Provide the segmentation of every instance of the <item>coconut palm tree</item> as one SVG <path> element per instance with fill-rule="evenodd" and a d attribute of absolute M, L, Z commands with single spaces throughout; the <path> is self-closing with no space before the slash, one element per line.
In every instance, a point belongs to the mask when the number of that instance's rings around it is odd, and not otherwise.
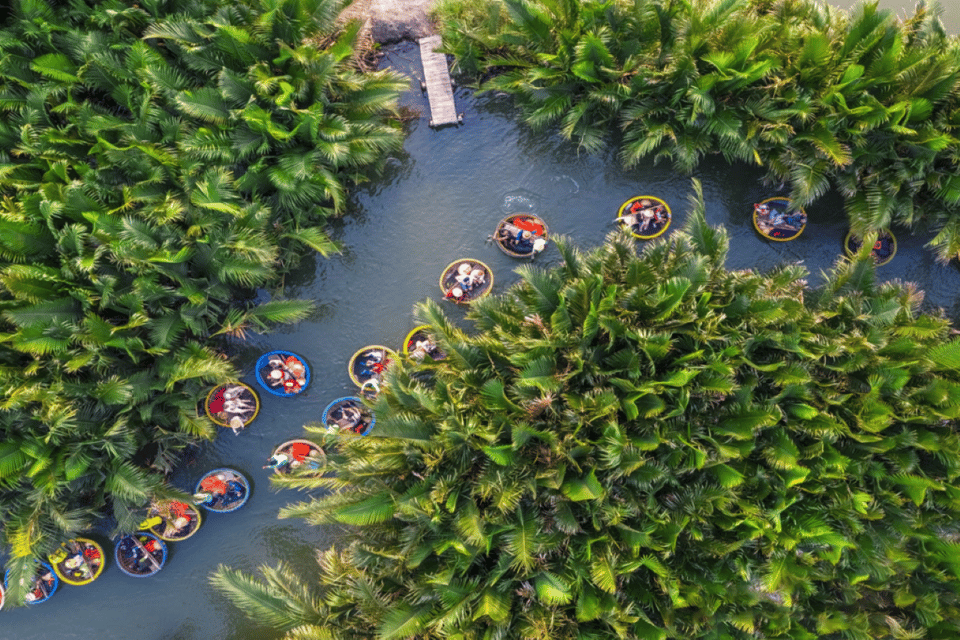
<path fill-rule="evenodd" d="M 351 56 L 357 28 L 335 31 L 332 20 L 343 4 L 338 1 L 243 3 L 222 7 L 213 2 L 63 3 L 56 9 L 41 0 L 14 3 L 11 19 L 0 33 L 0 309 L 0 337 L 5 419 L 0 425 L 0 518 L 14 558 L 40 557 L 98 514 L 113 514 L 119 530 L 132 530 L 142 504 L 171 493 L 163 480 L 185 446 L 214 436 L 216 429 L 197 413 L 197 400 L 209 385 L 237 378 L 237 370 L 209 339 L 301 320 L 312 311 L 309 301 L 274 301 L 258 307 L 242 302 L 254 288 L 271 286 L 309 249 L 326 255 L 338 249 L 321 228 L 327 216 L 342 213 L 346 187 L 382 165 L 388 152 L 399 147 L 400 129 L 392 120 L 397 94 L 407 84 L 388 72 L 361 75 Z M 325 48 L 304 43 L 321 35 L 330 37 Z"/>
<path fill-rule="evenodd" d="M 931 245 L 940 260 L 952 259 L 960 248 L 960 233 L 956 218 L 960 189 L 956 176 L 956 112 L 960 41 L 946 34 L 934 11 L 921 2 L 913 16 L 903 21 L 867 2 L 849 15 L 806 0 L 771 3 L 766 1 L 704 0 L 689 3 L 649 1 L 575 3 L 556 0 L 511 0 L 469 10 L 453 0 L 439 6 L 447 48 L 484 79 L 483 87 L 513 94 L 528 125 L 553 128 L 591 152 L 615 140 L 623 163 L 632 167 L 649 158 L 669 161 L 680 171 L 691 173 L 706 154 L 721 153 L 728 161 L 764 165 L 772 182 L 789 184 L 792 199 L 803 207 L 835 187 L 842 193 L 852 229 L 863 236 L 895 222 L 937 230 Z"/>
<path fill-rule="evenodd" d="M 397 365 L 376 401 L 377 437 L 342 437 L 308 426 L 330 448 L 328 474 L 285 478 L 283 486 L 329 489 L 320 497 L 281 509 L 280 516 L 351 528 L 343 546 L 324 555 L 316 589 L 285 573 L 282 594 L 271 569 L 264 582 L 221 567 L 212 581 L 242 607 L 273 612 L 274 626 L 294 639 L 298 629 L 337 621 L 330 637 L 589 637 L 718 638 L 753 634 L 792 639 L 841 632 L 871 636 L 957 633 L 958 587 L 949 550 L 956 512 L 950 487 L 960 463 L 956 432 L 959 348 L 944 317 L 919 313 L 917 291 L 897 284 L 876 284 L 869 263 L 840 261 L 821 290 L 807 289 L 802 268 L 791 264 L 766 273 L 726 270 L 727 235 L 707 225 L 699 192 L 683 232 L 648 245 L 639 256 L 631 239 L 617 235 L 587 253 L 560 239 L 561 264 L 552 270 L 520 267 L 521 282 L 502 296 L 472 306 L 473 335 L 453 325 L 434 302 L 416 306 L 449 358 L 438 362 Z"/>

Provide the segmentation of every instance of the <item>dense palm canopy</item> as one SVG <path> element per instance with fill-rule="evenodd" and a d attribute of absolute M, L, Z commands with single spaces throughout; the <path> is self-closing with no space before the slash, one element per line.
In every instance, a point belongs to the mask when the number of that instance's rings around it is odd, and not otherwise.
<path fill-rule="evenodd" d="M 348 525 L 348 541 L 319 555 L 319 580 L 285 566 L 265 570 L 262 580 L 222 567 L 212 581 L 239 606 L 292 638 L 743 638 L 956 638 L 960 630 L 960 504 L 956 481 L 960 472 L 960 346 L 944 316 L 920 312 L 921 295 L 908 285 L 875 282 L 870 261 L 840 261 L 819 290 L 808 289 L 802 266 L 788 265 L 766 273 L 726 270 L 727 235 L 707 225 L 700 197 L 683 232 L 647 245 L 639 256 L 631 239 L 617 235 L 590 253 L 559 240 L 562 262 L 557 268 L 519 267 L 521 282 L 501 297 L 477 301 L 468 314 L 477 331 L 464 333 L 432 301 L 417 305 L 422 320 L 430 323 L 448 360 L 397 366 L 376 401 L 376 436 L 344 439 L 314 431 L 330 445 L 328 475 L 284 478 L 284 486 L 331 489 L 321 497 L 284 508 L 280 517 L 301 517 L 320 525 Z"/>
<path fill-rule="evenodd" d="M 387 72 L 360 74 L 353 58 L 355 26 L 338 33 L 332 25 L 343 4 L 340 0 L 271 0 L 223 4 L 201 0 L 143 0 L 139 3 L 20 0 L 0 34 L 0 382 L 0 519 L 18 567 L 89 523 L 106 508 L 124 531 L 136 525 L 136 507 L 164 491 L 163 477 L 185 445 L 213 436 L 215 428 L 197 413 L 196 401 L 210 384 L 237 377 L 237 371 L 207 338 L 223 334 L 238 334 L 304 318 L 312 306 L 302 301 L 274 301 L 255 306 L 244 302 L 255 288 L 272 284 L 308 249 L 327 254 L 337 249 L 321 229 L 324 219 L 343 211 L 345 187 L 379 165 L 402 140 L 394 115 L 396 98 L 406 82 Z M 324 49 L 308 42 L 325 37 Z"/>
<path fill-rule="evenodd" d="M 445 42 L 464 73 L 492 76 L 480 86 L 514 94 L 530 126 L 555 127 L 586 150 L 595 150 L 615 137 L 624 163 L 630 167 L 648 159 L 671 161 L 678 169 L 690 173 L 707 153 L 719 153 L 731 161 L 763 165 L 775 183 L 786 182 L 795 201 L 805 206 L 834 186 L 844 195 L 851 226 L 860 234 L 896 223 L 927 226 L 939 231 L 931 243 L 941 259 L 951 259 L 960 251 L 960 39 L 946 35 L 935 13 L 920 2 L 914 15 L 903 23 L 871 2 L 860 5 L 850 16 L 813 0 L 693 0 L 687 3 L 659 0 L 447 0 L 439 4 Z"/>

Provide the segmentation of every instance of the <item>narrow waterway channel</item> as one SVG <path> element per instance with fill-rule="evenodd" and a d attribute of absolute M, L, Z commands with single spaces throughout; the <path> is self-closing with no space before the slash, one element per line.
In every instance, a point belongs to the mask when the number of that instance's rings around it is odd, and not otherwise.
<path fill-rule="evenodd" d="M 303 567 L 302 575 L 311 574 L 313 549 L 333 543 L 338 532 L 275 517 L 281 505 L 307 498 L 303 493 L 273 490 L 263 465 L 274 445 L 302 434 L 302 425 L 317 420 L 330 400 L 357 392 L 347 375 L 346 362 L 357 349 L 372 343 L 397 348 L 414 323 L 410 309 L 417 300 L 440 297 L 438 278 L 445 265 L 461 257 L 481 259 L 495 271 L 495 294 L 515 283 L 518 264 L 484 241 L 509 207 L 531 206 L 546 219 L 552 233 L 568 235 L 584 248 L 602 244 L 620 204 L 634 195 L 651 194 L 665 199 L 675 212 L 671 231 L 683 225 L 691 178 L 674 172 L 669 165 L 645 165 L 629 172 L 620 168 L 613 150 L 603 155 L 581 155 L 556 135 L 534 134 L 518 124 L 508 99 L 459 89 L 455 94 L 466 124 L 434 131 L 427 126 L 425 97 L 419 92 L 419 52 L 414 44 L 390 47 L 384 62 L 414 77 L 404 105 L 423 116 L 411 119 L 404 153 L 390 161 L 385 176 L 354 191 L 348 215 L 333 226 L 334 237 L 343 244 L 344 253 L 329 260 L 308 258 L 286 282 L 285 296 L 316 300 L 318 312 L 300 324 L 232 346 L 238 362 L 248 373 L 244 380 L 256 388 L 252 367 L 260 353 L 277 347 L 305 355 L 314 373 L 310 387 L 299 397 L 288 399 L 261 393 L 262 411 L 250 428 L 236 437 L 227 429 L 183 464 L 172 479 L 175 485 L 189 491 L 204 470 L 232 465 L 253 479 L 253 496 L 244 508 L 232 514 L 206 514 L 200 531 L 189 540 L 172 544 L 168 564 L 155 578 L 135 579 L 122 574 L 111 559 L 103 576 L 89 587 L 64 587 L 46 604 L 0 612 L 0 640 L 130 640 L 259 640 L 277 637 L 273 631 L 251 622 L 208 585 L 209 574 L 221 563 L 253 572 L 259 565 L 284 561 Z M 709 221 L 727 226 L 731 239 L 730 268 L 767 268 L 784 261 L 802 261 L 811 272 L 811 285 L 839 258 L 846 229 L 839 196 L 832 194 L 808 208 L 809 224 L 798 240 L 782 243 L 763 240 L 751 225 L 752 204 L 777 192 L 761 184 L 756 169 L 728 166 L 717 159 L 705 163 L 695 174 L 703 183 Z M 943 307 L 952 318 L 960 314 L 960 274 L 956 262 L 939 265 L 923 246 L 931 235 L 895 228 L 900 247 L 894 261 L 878 270 L 878 278 L 915 282 L 927 292 L 927 304 Z M 537 261 L 547 267 L 559 257 L 550 247 Z M 93 535 L 111 552 L 113 544 L 102 534 Z M 462 310 L 451 307 L 450 316 L 462 319 Z"/>

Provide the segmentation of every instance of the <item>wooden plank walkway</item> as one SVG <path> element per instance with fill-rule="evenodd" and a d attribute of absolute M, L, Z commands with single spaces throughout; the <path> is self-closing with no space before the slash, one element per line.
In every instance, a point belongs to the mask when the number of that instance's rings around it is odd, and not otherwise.
<path fill-rule="evenodd" d="M 420 49 L 425 81 L 424 85 L 427 93 L 431 116 L 428 124 L 433 127 L 463 122 L 456 111 L 451 82 L 445 54 L 433 51 L 441 46 L 442 42 L 441 36 L 433 35 L 419 40 Z"/>

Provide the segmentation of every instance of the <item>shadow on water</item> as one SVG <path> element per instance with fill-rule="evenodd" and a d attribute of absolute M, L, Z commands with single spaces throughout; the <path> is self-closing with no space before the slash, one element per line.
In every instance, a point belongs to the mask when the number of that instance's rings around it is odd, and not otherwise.
<path fill-rule="evenodd" d="M 461 258 L 479 259 L 494 269 L 497 294 L 518 279 L 515 268 L 528 262 L 515 260 L 485 241 L 505 213 L 516 207 L 534 207 L 555 233 L 569 236 L 583 248 L 598 246 L 614 229 L 613 220 L 622 202 L 639 194 L 655 195 L 669 202 L 675 216 L 666 236 L 683 226 L 692 189 L 689 176 L 679 175 L 666 163 L 645 162 L 633 169 L 622 169 L 613 150 L 599 155 L 582 154 L 556 134 L 535 134 L 519 125 L 510 101 L 491 94 L 475 97 L 468 89 L 457 90 L 458 109 L 465 112 L 464 125 L 436 130 L 427 127 L 428 106 L 419 88 L 419 52 L 414 44 L 389 48 L 387 60 L 411 78 L 411 87 L 402 104 L 425 115 L 405 124 L 409 132 L 404 151 L 389 160 L 382 179 L 353 190 L 345 217 L 330 223 L 330 234 L 345 250 L 329 259 L 307 257 L 285 280 L 284 295 L 317 301 L 318 311 L 302 322 L 267 335 L 249 334 L 245 342 L 231 337 L 224 342 L 244 374 L 242 380 L 256 389 L 262 402 L 259 417 L 239 436 L 221 428 L 216 440 L 200 447 L 173 475 L 174 486 L 190 491 L 205 470 L 231 465 L 248 475 L 254 486 L 249 503 L 233 514 L 206 514 L 198 534 L 174 546 L 170 563 L 155 577 L 141 580 L 124 576 L 111 560 L 101 579 L 87 587 L 64 587 L 46 604 L 0 612 L 0 639 L 260 640 L 278 635 L 254 623 L 209 586 L 209 575 L 221 564 L 256 573 L 257 567 L 283 561 L 312 568 L 314 548 L 326 548 L 340 538 L 342 532 L 276 518 L 280 506 L 309 499 L 309 494 L 275 489 L 262 465 L 278 443 L 303 434 L 302 425 L 317 421 L 330 400 L 357 392 L 346 371 L 351 354 L 366 345 L 383 344 L 399 350 L 404 336 L 416 323 L 411 312 L 415 302 L 442 298 L 438 280 L 445 266 Z M 790 243 L 765 240 L 754 230 L 751 219 L 753 204 L 778 193 L 775 185 L 763 185 L 757 167 L 730 166 L 713 155 L 700 165 L 695 176 L 702 181 L 708 219 L 727 228 L 731 243 L 728 267 L 766 269 L 781 263 L 801 261 L 811 271 L 811 285 L 840 258 L 846 228 L 840 196 L 832 193 L 806 209 L 809 217 L 805 231 Z M 927 302 L 956 316 L 960 308 L 960 274 L 955 263 L 940 265 L 923 245 L 933 236 L 894 228 L 900 246 L 893 262 L 877 270 L 878 279 L 913 281 L 926 290 Z M 259 354 L 272 349 L 286 349 L 305 356 L 311 368 L 311 385 L 296 398 L 279 398 L 260 389 L 252 371 Z M 560 261 L 557 250 L 550 246 L 534 263 L 546 267 Z M 448 305 L 449 317 L 461 321 L 467 310 Z"/>

